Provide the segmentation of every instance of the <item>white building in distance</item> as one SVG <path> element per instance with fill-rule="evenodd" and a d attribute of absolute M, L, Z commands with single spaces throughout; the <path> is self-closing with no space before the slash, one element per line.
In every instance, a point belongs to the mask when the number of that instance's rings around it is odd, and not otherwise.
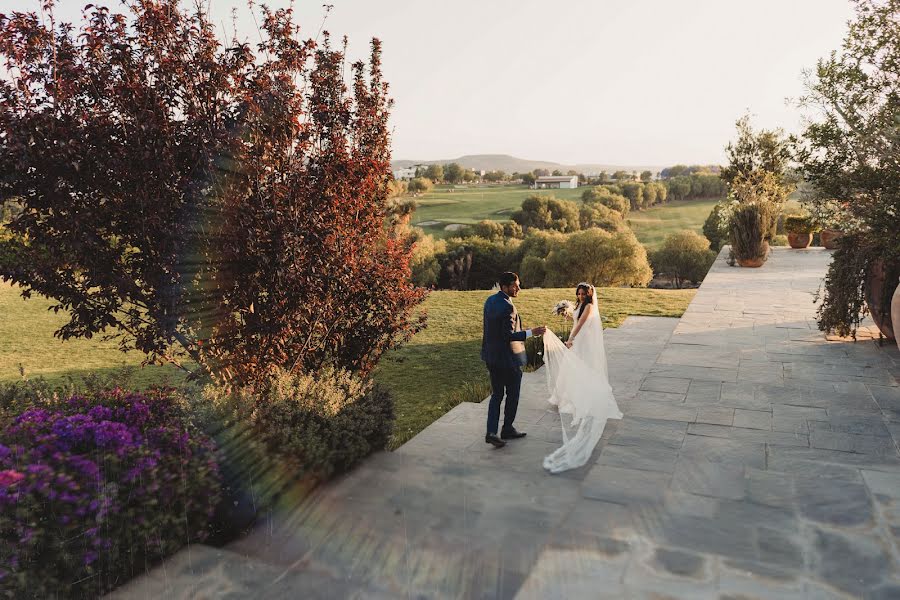
<path fill-rule="evenodd" d="M 417 170 L 420 168 L 427 168 L 426 165 L 415 165 L 410 167 L 393 170 L 392 172 L 395 180 L 408 179 L 415 178 Z"/>
<path fill-rule="evenodd" d="M 555 188 L 568 189 L 573 189 L 578 187 L 578 176 L 574 175 L 572 176 L 541 176 L 536 179 L 534 185 L 534 189 L 551 189 Z"/>

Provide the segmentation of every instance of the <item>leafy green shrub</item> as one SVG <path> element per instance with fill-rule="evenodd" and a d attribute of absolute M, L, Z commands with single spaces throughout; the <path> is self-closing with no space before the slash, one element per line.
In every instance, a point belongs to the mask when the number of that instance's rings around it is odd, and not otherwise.
<path fill-rule="evenodd" d="M 606 184 L 598 187 L 606 190 L 612 194 L 622 196 L 624 197 L 623 190 L 621 186 L 617 184 Z"/>
<path fill-rule="evenodd" d="M 533 231 L 529 232 L 523 240 L 519 248 L 519 252 L 523 257 L 534 256 L 541 258 L 546 258 L 553 250 L 557 248 L 567 240 L 567 235 L 554 231 Z"/>
<path fill-rule="evenodd" d="M 620 213 L 602 204 L 583 205 L 579 211 L 580 229 L 588 229 L 592 227 L 596 227 L 611 232 L 619 231 L 625 227 L 624 222 Z"/>
<path fill-rule="evenodd" d="M 627 215 L 630 205 L 628 199 L 621 195 L 612 192 L 604 186 L 599 186 L 585 190 L 582 194 L 582 200 L 585 205 L 594 205 L 599 204 L 620 213 L 623 218 Z"/>
<path fill-rule="evenodd" d="M 705 222 L 702 229 L 704 237 L 709 240 L 711 249 L 716 252 L 720 250 L 722 246 L 728 239 L 728 232 L 726 227 L 723 227 L 723 219 L 721 213 L 722 209 L 722 205 L 718 203 L 712 209 Z"/>
<path fill-rule="evenodd" d="M 521 225 L 513 221 L 503 222 L 503 227 L 504 237 L 509 238 L 522 239 L 524 236 L 524 231 Z"/>
<path fill-rule="evenodd" d="M 578 207 L 576 203 L 568 200 L 562 200 L 550 195 L 530 195 L 522 203 L 521 208 L 511 215 L 512 220 L 522 226 L 523 230 L 527 232 L 530 229 L 550 229 L 562 232 L 569 232 L 578 231 L 580 227 Z"/>
<path fill-rule="evenodd" d="M 446 250 L 446 242 L 442 240 L 436 240 L 433 236 L 425 234 L 421 229 L 416 229 L 416 236 L 410 260 L 411 279 L 416 286 L 428 288 L 437 284 L 440 268 L 438 256 Z"/>
<path fill-rule="evenodd" d="M 478 223 L 464 227 L 460 232 L 460 237 L 466 238 L 473 237 L 480 237 L 492 241 L 501 241 L 505 238 L 504 224 L 497 221 L 487 220 L 483 220 Z"/>
<path fill-rule="evenodd" d="M 171 554 L 184 545 L 208 536 L 208 524 L 219 499 L 220 481 L 213 443 L 191 423 L 185 401 L 171 389 L 134 393 L 117 389 L 53 400 L 54 408 L 33 407 L 27 409 L 0 430 L 0 595 L 12 597 L 96 597 L 146 569 L 150 562 Z M 43 399 L 47 388 L 32 387 Z"/>
<path fill-rule="evenodd" d="M 545 259 L 539 257 L 534 255 L 528 255 L 523 258 L 518 273 L 520 277 L 522 285 L 527 288 L 541 287 L 546 277 L 546 272 Z"/>
<path fill-rule="evenodd" d="M 566 236 L 565 241 L 547 256 L 545 286 L 573 286 L 582 281 L 589 281 L 598 286 L 645 286 L 653 277 L 647 258 L 646 250 L 630 230 L 611 233 L 597 228 L 593 228 Z"/>
<path fill-rule="evenodd" d="M 52 384 L 42 377 L 0 383 L 0 427 L 5 426 L 15 417 L 30 408 L 41 408 L 49 410 L 56 410 L 65 405 L 65 401 L 74 394 L 95 395 L 105 390 L 118 388 L 129 389 L 134 375 L 134 367 L 123 367 L 112 371 L 107 374 L 89 373 L 79 378 L 67 377 L 65 383 Z"/>
<path fill-rule="evenodd" d="M 442 268 L 438 280 L 440 288 L 447 289 L 469 290 L 476 289 L 489 289 L 494 286 L 498 274 L 507 271 L 514 271 L 519 266 L 521 259 L 520 247 L 521 241 L 514 239 L 493 241 L 479 237 L 453 238 L 447 241 L 446 251 L 437 257 Z"/>
<path fill-rule="evenodd" d="M 14 418 L 29 408 L 36 407 L 49 408 L 56 408 L 61 402 L 61 387 L 52 385 L 42 378 L 31 380 L 25 380 L 12 382 L 0 383 L 0 426 L 4 426 L 11 422 Z"/>
<path fill-rule="evenodd" d="M 408 184 L 408 191 L 412 193 L 426 193 L 433 189 L 433 183 L 430 179 L 423 177 L 419 177 L 411 180 Z"/>
<path fill-rule="evenodd" d="M 650 255 L 650 261 L 655 274 L 671 277 L 676 287 L 681 288 L 685 281 L 701 283 L 716 257 L 716 253 L 710 250 L 708 240 L 692 231 L 686 230 L 668 235 L 661 248 Z"/>
<path fill-rule="evenodd" d="M 774 235 L 770 242 L 770 246 L 783 247 L 790 245 L 788 239 L 786 235 Z"/>
<path fill-rule="evenodd" d="M 855 336 L 862 320 L 869 311 L 865 293 L 867 274 L 875 254 L 864 235 L 854 234 L 845 235 L 839 248 L 834 252 L 833 259 L 825 278 L 823 289 L 817 292 L 816 301 L 823 300 L 817 310 L 817 321 L 820 330 L 842 336 Z"/>
<path fill-rule="evenodd" d="M 800 215 L 787 215 L 784 219 L 784 228 L 787 233 L 802 234 L 810 234 L 815 232 L 816 228 L 810 218 Z"/>
<path fill-rule="evenodd" d="M 637 182 L 627 182 L 622 184 L 622 193 L 629 201 L 632 210 L 639 210 L 645 207 L 643 200 L 644 192 L 644 184 Z"/>
<path fill-rule="evenodd" d="M 393 400 L 386 390 L 345 370 L 325 367 L 315 374 L 291 374 L 280 369 L 254 387 L 236 387 L 228 391 L 212 384 L 203 389 L 203 398 L 211 409 L 206 418 L 209 426 L 227 430 L 237 427 L 238 437 L 225 435 L 233 440 L 251 438 L 253 442 L 250 454 L 264 453 L 276 457 L 279 464 L 288 463 L 292 474 L 322 480 L 348 469 L 373 452 L 385 448 L 392 429 L 394 418 Z M 247 457 L 235 456 L 248 450 L 235 442 L 225 446 L 230 460 L 246 461 Z"/>

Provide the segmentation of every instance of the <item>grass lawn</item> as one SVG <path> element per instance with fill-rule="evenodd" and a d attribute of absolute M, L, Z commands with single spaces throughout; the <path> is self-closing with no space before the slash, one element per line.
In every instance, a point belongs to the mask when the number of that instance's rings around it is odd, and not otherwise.
<path fill-rule="evenodd" d="M 376 373 L 376 380 L 391 389 L 396 401 L 397 419 L 392 447 L 400 446 L 460 401 L 459 389 L 471 384 L 482 386 L 487 382 L 487 373 L 479 358 L 482 305 L 490 291 L 455 292 L 432 292 L 423 307 L 429 314 L 429 326 L 406 345 L 385 355 Z M 122 354 L 114 343 L 98 339 L 61 341 L 52 334 L 65 320 L 65 316 L 47 310 L 52 301 L 37 296 L 25 301 L 20 298 L 17 288 L 0 282 L 0 383 L 20 379 L 20 365 L 29 379 L 41 376 L 52 382 L 62 382 L 68 377 L 79 377 L 92 372 L 111 372 L 126 366 L 139 366 L 143 355 L 139 353 Z M 694 296 L 694 290 L 662 290 L 605 288 L 600 290 L 601 310 L 609 326 L 616 327 L 627 315 L 680 316 Z M 527 327 L 545 323 L 555 330 L 560 330 L 560 319 L 550 315 L 550 309 L 562 298 L 574 299 L 570 289 L 522 290 L 516 304 Z M 184 380 L 181 372 L 171 366 L 150 366 L 137 370 L 129 385 L 142 387 L 156 383 L 177 384 Z"/>
<path fill-rule="evenodd" d="M 568 189 L 534 190 L 524 185 L 459 188 L 444 185 L 435 187 L 431 192 L 416 197 L 418 207 L 413 218 L 413 223 L 437 221 L 437 225 L 423 226 L 424 230 L 438 238 L 448 237 L 453 233 L 444 229 L 445 225 L 454 223 L 467 224 L 477 223 L 482 220 L 508 220 L 511 213 L 520 208 L 523 200 L 528 196 L 534 194 L 551 194 L 560 199 L 579 200 L 585 188 Z"/>
<path fill-rule="evenodd" d="M 397 447 L 415 435 L 459 402 L 457 390 L 467 384 L 488 384 L 487 372 L 479 357 L 482 325 L 481 320 L 483 302 L 491 292 L 487 291 L 453 292 L 440 291 L 431 293 L 424 305 L 429 317 L 428 327 L 404 346 L 386 355 L 378 367 L 375 378 L 391 390 L 396 400 L 397 421 L 391 445 Z M 600 292 L 600 310 L 608 327 L 616 327 L 629 315 L 678 317 L 685 311 L 696 290 L 666 290 L 603 288 Z M 549 313 L 560 299 L 574 299 L 573 289 L 539 289 L 521 291 L 515 302 L 526 327 L 545 324 L 556 331 L 561 329 L 561 319 Z"/>
<path fill-rule="evenodd" d="M 37 295 L 28 300 L 22 300 L 18 289 L 0 281 L 0 366 L 0 383 L 20 379 L 20 366 L 28 378 L 42 377 L 54 383 L 63 382 L 66 376 L 77 377 L 93 372 L 111 372 L 126 366 L 137 367 L 130 383 L 142 387 L 156 383 L 180 383 L 184 378 L 181 371 L 171 366 L 151 366 L 139 368 L 144 355 L 136 352 L 122 353 L 119 349 L 116 341 L 103 341 L 98 337 L 91 339 L 74 339 L 66 341 L 53 337 L 53 332 L 69 320 L 62 310 L 58 315 L 47 308 L 54 303 Z"/>
<path fill-rule="evenodd" d="M 558 198 L 576 201 L 580 204 L 580 198 L 587 186 L 571 189 L 534 190 L 524 186 L 477 187 L 456 189 L 451 186 L 438 186 L 433 191 L 415 198 L 418 204 L 412 223 L 433 222 L 438 224 L 422 226 L 424 230 L 437 238 L 445 238 L 454 234 L 444 229 L 449 224 L 470 224 L 485 220 L 508 220 L 511 213 L 519 208 L 526 197 L 533 194 L 551 194 Z M 638 240 L 650 249 L 656 249 L 668 234 L 686 229 L 702 234 L 702 226 L 717 200 L 691 200 L 674 202 L 637 212 L 630 212 L 627 218 Z"/>
<path fill-rule="evenodd" d="M 652 207 L 646 210 L 629 212 L 626 219 L 639 241 L 651 250 L 659 247 L 667 235 L 684 230 L 691 230 L 701 235 L 704 223 L 718 200 L 712 200 L 692 200 L 676 202 L 670 202 L 664 205 Z"/>

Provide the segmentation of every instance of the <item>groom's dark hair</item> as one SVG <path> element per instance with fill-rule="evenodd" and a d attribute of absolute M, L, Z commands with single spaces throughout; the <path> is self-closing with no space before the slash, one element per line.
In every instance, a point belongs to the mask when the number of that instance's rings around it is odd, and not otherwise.
<path fill-rule="evenodd" d="M 511 285 L 520 278 L 518 276 L 515 272 L 505 272 L 501 273 L 498 279 L 498 284 L 502 287 Z"/>

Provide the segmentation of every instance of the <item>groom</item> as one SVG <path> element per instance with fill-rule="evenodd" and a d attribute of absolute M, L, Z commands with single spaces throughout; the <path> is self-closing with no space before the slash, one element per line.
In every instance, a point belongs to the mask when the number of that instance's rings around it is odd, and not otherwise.
<path fill-rule="evenodd" d="M 483 333 L 481 357 L 486 364 L 490 374 L 492 393 L 489 404 L 485 442 L 499 448 L 506 445 L 505 440 L 523 437 L 527 434 L 516 431 L 513 425 L 517 410 L 522 376 L 522 368 L 526 363 L 524 340 L 533 335 L 542 335 L 546 328 L 541 326 L 523 332 L 520 319 L 511 299 L 517 296 L 520 288 L 518 275 L 512 272 L 503 272 L 498 279 L 500 291 L 486 299 L 483 312 Z M 506 397 L 503 429 L 498 437 L 500 406 L 505 392 Z"/>

